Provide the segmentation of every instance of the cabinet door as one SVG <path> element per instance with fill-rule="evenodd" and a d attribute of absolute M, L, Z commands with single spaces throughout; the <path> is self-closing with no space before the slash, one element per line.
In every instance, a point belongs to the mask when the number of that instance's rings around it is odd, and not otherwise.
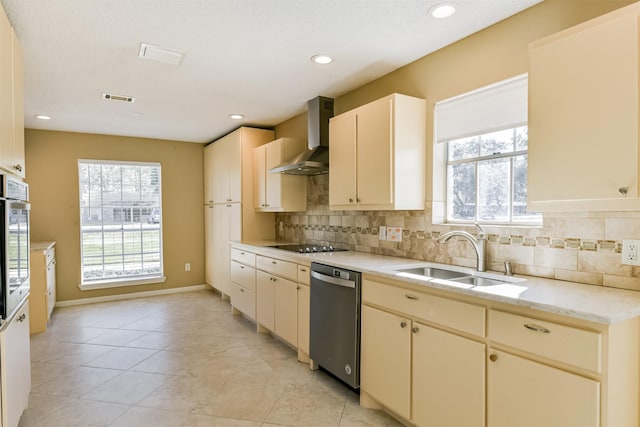
<path fill-rule="evenodd" d="M 47 296 L 47 301 L 48 319 L 50 319 L 53 310 L 55 306 L 56 300 L 56 260 L 54 259 L 48 264 L 46 272 Z"/>
<path fill-rule="evenodd" d="M 24 81 L 23 52 L 14 30 L 12 28 L 12 58 L 13 102 L 13 150 L 12 148 L 13 156 L 11 163 L 13 166 L 13 172 L 23 178 L 25 177 L 25 158 L 24 135 Z"/>
<path fill-rule="evenodd" d="M 12 58 L 12 30 L 9 22 L 5 14 L 0 9 L 0 55 L 3 55 L 0 59 L 0 164 L 7 169 L 13 171 L 13 166 L 12 162 L 13 156 L 13 101 Z"/>
<path fill-rule="evenodd" d="M 308 285 L 299 284 L 298 289 L 298 335 L 297 339 L 298 343 L 298 349 L 308 355 L 309 353 L 309 343 L 310 321 L 310 289 Z"/>
<path fill-rule="evenodd" d="M 215 269 L 215 255 L 214 216 L 214 205 L 206 205 L 204 208 L 204 217 L 205 219 L 204 224 L 205 246 L 205 282 L 209 285 L 215 287 L 213 274 Z"/>
<path fill-rule="evenodd" d="M 297 283 L 277 277 L 275 277 L 275 306 L 274 310 L 275 330 L 276 334 L 292 345 L 297 347 L 297 326 L 298 320 L 297 315 L 298 298 Z"/>
<path fill-rule="evenodd" d="M 216 166 L 214 158 L 215 153 L 214 146 L 216 144 L 211 144 L 204 148 L 204 204 L 214 204 L 214 189 L 216 176 L 215 171 Z"/>
<path fill-rule="evenodd" d="M 213 150 L 213 173 L 212 171 L 213 179 L 213 199 L 214 203 L 226 203 L 230 201 L 229 190 L 229 175 L 228 166 L 230 162 L 229 156 L 230 152 L 229 146 L 233 143 L 229 135 L 212 144 Z"/>
<path fill-rule="evenodd" d="M 256 312 L 257 322 L 261 325 L 273 332 L 275 332 L 275 315 L 274 311 L 275 303 L 275 292 L 274 277 L 261 271 L 257 271 L 256 276 Z"/>
<path fill-rule="evenodd" d="M 282 176 L 278 173 L 273 174 L 268 172 L 270 169 L 279 165 L 282 161 L 282 140 L 277 140 L 266 145 L 265 168 L 266 196 L 266 204 L 268 209 L 276 209 L 282 207 L 282 195 L 281 188 Z"/>
<path fill-rule="evenodd" d="M 241 203 L 231 203 L 221 205 L 214 205 L 213 210 L 214 217 L 213 221 L 214 233 L 214 251 L 213 255 L 214 269 L 214 286 L 224 294 L 230 295 L 230 252 L 229 241 L 239 241 L 241 236 Z"/>
<path fill-rule="evenodd" d="M 487 393 L 488 427 L 540 426 L 553 427 L 577 426 L 584 427 L 599 426 L 600 384 L 592 380 L 500 351 L 490 350 L 490 360 L 488 364 Z"/>
<path fill-rule="evenodd" d="M 411 320 L 380 310 L 367 306 L 362 306 L 361 339 L 361 389 L 372 396 L 383 405 L 405 418 L 410 419 L 411 359 Z"/>
<path fill-rule="evenodd" d="M 17 427 L 22 413 L 28 405 L 29 392 L 31 387 L 29 335 L 29 312 L 27 303 L 16 315 L 1 336 L 0 342 L 2 363 L 0 367 L 2 376 L 2 426 Z"/>
<path fill-rule="evenodd" d="M 355 205 L 356 197 L 356 116 L 352 113 L 346 113 L 330 119 L 330 126 L 329 130 L 330 142 L 330 146 L 329 155 L 330 159 L 329 180 L 329 199 L 330 205 Z"/>
<path fill-rule="evenodd" d="M 412 330 L 413 334 L 412 420 L 416 425 L 451 426 L 483 426 L 485 417 L 485 345 L 468 339 L 414 322 Z"/>
<path fill-rule="evenodd" d="M 242 148 L 241 143 L 242 133 L 234 134 L 225 147 L 226 169 L 227 174 L 228 192 L 229 202 L 242 202 Z"/>
<path fill-rule="evenodd" d="M 392 130 L 391 126 L 392 106 L 392 99 L 384 99 L 365 106 L 358 110 L 357 117 L 357 196 L 359 205 L 378 204 L 389 204 L 393 203 L 392 180 Z"/>
<path fill-rule="evenodd" d="M 267 204 L 266 193 L 266 185 L 267 187 L 266 178 L 266 146 L 264 145 L 258 147 L 253 150 L 253 172 L 254 184 L 253 188 L 254 206 L 255 209 L 265 209 Z"/>
<path fill-rule="evenodd" d="M 533 45 L 530 50 L 529 107 L 528 201 L 530 210 L 545 210 L 545 202 L 564 201 L 609 200 L 638 197 L 638 74 L 639 46 L 637 9 L 625 15 L 616 14 L 614 19 L 602 18 L 578 29 L 571 29 Z M 618 189 L 628 187 L 626 194 L 622 194 Z M 610 205 L 603 205 L 606 210 L 616 210 Z M 596 206 L 583 205 L 582 211 Z"/>

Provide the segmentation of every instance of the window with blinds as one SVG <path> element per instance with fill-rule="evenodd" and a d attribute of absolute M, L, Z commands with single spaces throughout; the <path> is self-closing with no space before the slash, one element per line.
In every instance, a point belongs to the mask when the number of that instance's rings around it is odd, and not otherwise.
<path fill-rule="evenodd" d="M 90 284 L 100 282 L 118 282 L 158 278 L 163 276 L 162 244 L 161 165 L 156 163 L 120 162 L 88 160 L 79 160 L 80 221 L 82 284 Z"/>
<path fill-rule="evenodd" d="M 489 224 L 542 224 L 542 215 L 527 211 L 527 150 L 528 146 L 527 117 L 527 75 L 522 75 L 435 104 L 435 143 L 445 147 L 438 147 L 444 167 L 446 192 L 445 196 L 446 222 L 457 223 L 473 222 Z"/>

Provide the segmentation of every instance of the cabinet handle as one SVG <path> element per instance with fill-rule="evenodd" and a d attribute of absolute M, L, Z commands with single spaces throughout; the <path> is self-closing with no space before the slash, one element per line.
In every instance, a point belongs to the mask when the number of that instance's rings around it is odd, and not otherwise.
<path fill-rule="evenodd" d="M 419 331 L 419 327 L 413 327 L 412 330 L 413 333 L 418 333 Z"/>
<path fill-rule="evenodd" d="M 407 322 L 403 321 L 400 323 L 401 328 L 405 328 L 407 326 Z"/>
<path fill-rule="evenodd" d="M 272 264 L 277 264 L 277 262 L 276 261 L 272 261 Z"/>
<path fill-rule="evenodd" d="M 307 272 L 307 270 L 305 269 L 300 269 L 301 272 Z"/>
<path fill-rule="evenodd" d="M 22 166 L 19 164 L 17 164 L 13 166 L 14 169 L 18 171 L 22 171 Z"/>
<path fill-rule="evenodd" d="M 498 357 L 498 355 L 496 354 L 491 354 L 489 357 L 490 361 L 494 362 L 497 361 Z"/>
<path fill-rule="evenodd" d="M 213 203 L 213 200 L 209 200 L 209 203 Z"/>
<path fill-rule="evenodd" d="M 405 298 L 406 298 L 410 300 L 416 300 L 416 301 L 420 299 L 416 296 L 408 294 L 405 294 Z"/>
<path fill-rule="evenodd" d="M 240 252 L 241 255 L 245 255 L 245 253 L 244 252 Z"/>
<path fill-rule="evenodd" d="M 621 195 L 626 196 L 628 192 L 629 188 L 630 187 L 620 187 L 618 190 Z"/>
<path fill-rule="evenodd" d="M 523 326 L 531 331 L 540 333 L 549 334 L 551 331 L 548 329 L 544 327 L 538 325 L 532 324 L 524 324 Z"/>
<path fill-rule="evenodd" d="M 240 266 L 240 269 L 244 269 L 245 267 L 244 266 Z"/>
<path fill-rule="evenodd" d="M 353 203 L 353 198 L 349 198 L 349 203 Z"/>
<path fill-rule="evenodd" d="M 209 209 L 213 209 L 213 205 L 209 205 L 208 207 Z"/>
<path fill-rule="evenodd" d="M 300 286 L 297 286 L 296 289 L 299 290 L 300 288 Z"/>
<path fill-rule="evenodd" d="M 356 197 L 356 202 L 359 203 L 360 203 L 361 199 L 357 198 Z"/>
<path fill-rule="evenodd" d="M 244 289 L 240 288 L 240 291 L 244 293 Z"/>

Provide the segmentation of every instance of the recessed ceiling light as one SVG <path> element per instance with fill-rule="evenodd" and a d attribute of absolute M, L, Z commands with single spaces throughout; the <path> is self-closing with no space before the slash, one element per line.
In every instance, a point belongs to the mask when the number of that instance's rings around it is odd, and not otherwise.
<path fill-rule="evenodd" d="M 35 115 L 34 117 L 41 120 L 50 120 L 51 118 L 50 116 L 44 115 Z"/>
<path fill-rule="evenodd" d="M 331 57 L 325 54 L 319 54 L 311 57 L 312 61 L 318 64 L 328 64 L 332 62 L 333 60 Z"/>
<path fill-rule="evenodd" d="M 244 115 L 240 114 L 230 114 L 229 117 L 234 120 L 240 120 L 244 118 Z"/>
<path fill-rule="evenodd" d="M 450 3 L 442 3 L 435 5 L 429 9 L 430 14 L 435 18 L 441 19 L 446 18 L 451 16 L 455 13 L 456 9 L 454 4 Z"/>

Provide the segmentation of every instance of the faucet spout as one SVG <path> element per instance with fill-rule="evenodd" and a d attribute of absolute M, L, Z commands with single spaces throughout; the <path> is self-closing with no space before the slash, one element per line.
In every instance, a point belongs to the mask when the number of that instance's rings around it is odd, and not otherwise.
<path fill-rule="evenodd" d="M 454 237 L 461 237 L 469 241 L 472 245 L 476 253 L 477 259 L 477 270 L 483 273 L 486 269 L 485 264 L 486 238 L 482 229 L 476 224 L 480 231 L 477 238 L 468 232 L 457 230 L 452 231 L 442 234 L 437 240 L 438 243 L 444 244 Z"/>

